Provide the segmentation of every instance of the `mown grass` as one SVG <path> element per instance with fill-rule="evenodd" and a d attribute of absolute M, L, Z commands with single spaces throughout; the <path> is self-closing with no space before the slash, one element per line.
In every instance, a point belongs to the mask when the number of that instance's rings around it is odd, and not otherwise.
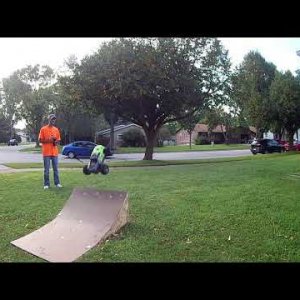
<path fill-rule="evenodd" d="M 250 146 L 247 144 L 232 144 L 228 145 L 224 144 L 216 144 L 214 145 L 192 145 L 191 150 L 189 146 L 189 145 L 164 146 L 162 147 L 154 147 L 154 153 L 165 152 L 169 152 L 202 151 L 206 151 L 229 150 L 238 150 L 249 149 Z M 145 148 L 143 147 L 120 147 L 115 150 L 117 154 L 121 153 L 125 154 L 126 153 L 145 153 Z M 41 153 L 41 148 L 29 147 L 22 149 L 18 151 L 24 152 Z M 63 145 L 62 147 L 60 144 L 59 148 L 59 152 L 61 153 Z"/>
<path fill-rule="evenodd" d="M 109 241 L 90 250 L 77 261 L 82 262 L 225 262 L 300 262 L 300 203 L 299 199 L 300 189 L 300 155 L 269 155 L 259 159 L 187 165 L 160 166 L 153 168 L 112 168 L 108 176 L 96 175 L 84 176 L 80 170 L 66 170 L 61 172 L 63 189 L 52 188 L 46 191 L 42 190 L 42 173 L 34 172 L 11 174 L 0 174 L 0 261 L 20 261 L 25 262 L 41 260 L 13 246 L 9 242 L 39 228 L 54 218 L 62 207 L 75 187 L 95 187 L 100 189 L 129 191 L 130 221 L 120 232 L 117 237 L 113 237 Z"/>
<path fill-rule="evenodd" d="M 211 145 L 192 145 L 191 148 L 187 145 L 164 146 L 162 147 L 154 147 L 154 153 L 165 152 L 175 152 L 204 151 L 208 151 L 229 150 L 238 150 L 249 149 L 251 145 L 245 144 L 232 144 L 228 145 L 224 144 L 214 144 L 213 146 Z M 145 153 L 145 148 L 143 147 L 121 147 L 116 150 L 116 153 Z"/>
<path fill-rule="evenodd" d="M 278 154 L 253 156 L 253 155 L 238 157 L 212 158 L 214 159 L 200 159 L 178 160 L 153 160 L 123 161 L 119 161 L 115 162 L 111 160 L 104 161 L 111 167 L 134 167 L 157 166 L 177 165 L 188 164 L 199 164 L 225 162 L 237 161 L 248 160 L 254 160 L 267 159 L 278 156 L 287 155 L 291 155 L 291 151 L 290 153 Z M 4 165 L 11 168 L 18 169 L 43 168 L 43 163 L 6 163 L 2 165 Z M 82 168 L 84 164 L 78 161 L 74 160 L 74 162 L 69 163 L 59 162 L 59 168 Z"/>
<path fill-rule="evenodd" d="M 20 149 L 19 152 L 23 152 L 36 153 L 41 153 L 41 147 L 28 147 L 26 148 Z"/>

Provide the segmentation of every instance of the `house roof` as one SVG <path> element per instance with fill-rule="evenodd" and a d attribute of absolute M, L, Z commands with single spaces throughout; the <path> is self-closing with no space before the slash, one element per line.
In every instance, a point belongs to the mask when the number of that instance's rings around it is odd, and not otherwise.
<path fill-rule="evenodd" d="M 193 129 L 197 132 L 208 132 L 208 125 L 204 124 L 196 124 L 195 128 Z M 221 125 L 217 125 L 212 131 L 212 132 L 219 133 L 217 132 L 222 133 L 222 130 Z M 227 127 L 223 126 L 223 131 L 226 132 L 226 128 Z"/>
<path fill-rule="evenodd" d="M 135 127 L 140 128 L 142 127 L 133 123 L 125 125 L 120 125 L 114 126 L 114 132 L 116 132 L 122 129 L 125 129 L 131 127 Z M 95 134 L 99 135 L 103 135 L 111 133 L 110 132 L 110 128 L 106 129 L 96 132 L 98 133 Z"/>
<path fill-rule="evenodd" d="M 204 124 L 196 124 L 194 130 L 196 132 L 208 132 L 208 125 Z M 226 126 L 224 125 L 221 127 L 221 125 L 217 125 L 212 131 L 212 132 L 217 133 L 222 133 L 222 127 L 223 127 L 223 132 L 226 132 Z M 249 130 L 255 133 L 256 133 L 256 128 L 252 126 L 249 126 Z"/>

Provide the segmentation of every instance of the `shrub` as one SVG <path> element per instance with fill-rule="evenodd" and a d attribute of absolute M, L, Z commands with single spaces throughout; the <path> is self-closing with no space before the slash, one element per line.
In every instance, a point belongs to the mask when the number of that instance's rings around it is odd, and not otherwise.
<path fill-rule="evenodd" d="M 194 142 L 195 142 L 195 145 L 206 145 L 211 143 L 206 139 L 200 139 L 200 137 L 197 137 Z"/>
<path fill-rule="evenodd" d="M 98 144 L 100 144 L 104 146 L 108 146 L 110 142 L 110 137 L 102 136 L 98 135 L 97 137 L 96 135 L 96 141 L 94 141 Z"/>
<path fill-rule="evenodd" d="M 124 133 L 123 132 L 122 139 L 123 141 L 122 146 L 127 147 L 145 147 L 146 145 L 145 137 L 141 131 L 142 130 L 136 129 L 138 128 L 133 128 Z"/>
<path fill-rule="evenodd" d="M 201 140 L 200 139 L 198 136 L 197 139 L 196 137 L 194 141 L 195 145 L 200 145 Z"/>

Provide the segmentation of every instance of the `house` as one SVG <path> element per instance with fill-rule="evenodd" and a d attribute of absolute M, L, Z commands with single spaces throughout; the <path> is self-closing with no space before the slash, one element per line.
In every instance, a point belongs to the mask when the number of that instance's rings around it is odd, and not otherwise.
<path fill-rule="evenodd" d="M 192 133 L 192 143 L 194 143 L 196 139 L 200 139 L 200 143 L 207 144 L 211 142 L 209 141 L 214 141 L 214 143 L 224 143 L 225 139 L 224 135 L 227 133 L 228 137 L 230 143 L 247 143 L 254 135 L 255 137 L 256 132 L 255 128 L 251 126 L 249 128 L 240 126 L 241 127 L 230 128 L 230 132 L 226 133 L 226 126 L 222 125 L 217 125 L 212 131 L 210 135 L 209 134 L 208 125 L 204 124 L 196 124 L 194 129 Z M 190 137 L 188 132 L 185 130 L 181 130 L 176 133 L 176 144 L 180 145 L 181 144 L 189 144 Z"/>
<path fill-rule="evenodd" d="M 16 131 L 16 133 L 19 137 L 20 135 L 21 141 L 21 143 L 26 143 L 28 140 L 28 136 L 26 132 L 24 131 L 26 130 L 20 129 L 17 128 Z"/>
<path fill-rule="evenodd" d="M 238 126 L 236 127 L 230 128 L 230 132 L 228 132 L 228 139 L 230 143 L 247 143 L 255 137 L 257 132 L 255 127 L 251 126 L 247 127 L 242 126 Z"/>
<path fill-rule="evenodd" d="M 138 129 L 145 135 L 144 131 L 141 126 L 139 126 L 133 123 L 129 123 L 131 124 L 124 125 L 120 125 L 114 126 L 114 145 L 116 146 L 120 146 L 122 143 L 122 137 L 124 133 L 134 128 L 136 128 Z M 101 143 L 105 145 L 108 145 L 110 140 L 110 133 L 111 129 L 109 128 L 107 129 L 106 129 L 96 132 L 95 136 L 96 140 L 97 143 Z"/>
<path fill-rule="evenodd" d="M 194 129 L 192 132 L 192 144 L 198 138 L 204 142 L 209 142 L 208 133 L 208 126 L 205 124 L 196 124 Z M 185 130 L 181 130 L 176 133 L 176 143 L 177 145 L 184 144 L 189 144 L 190 138 L 190 137 L 189 133 Z M 212 130 L 212 135 L 214 136 L 214 140 L 220 140 L 225 139 L 220 136 L 222 135 L 223 137 L 221 126 L 218 125 L 217 127 Z"/>
<path fill-rule="evenodd" d="M 263 138 L 274 139 L 279 139 L 279 137 L 277 135 L 270 131 L 266 132 L 263 133 Z M 299 129 L 295 132 L 294 136 L 294 140 L 295 140 L 299 141 L 300 139 L 300 129 Z M 286 132 L 284 132 L 283 136 L 282 134 L 281 140 L 288 140 L 288 138 Z"/>

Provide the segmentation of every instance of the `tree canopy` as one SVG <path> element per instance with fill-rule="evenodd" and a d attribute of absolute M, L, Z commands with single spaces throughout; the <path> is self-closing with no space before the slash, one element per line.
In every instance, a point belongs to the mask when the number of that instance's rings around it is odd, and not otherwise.
<path fill-rule="evenodd" d="M 300 83 L 298 79 L 289 71 L 285 72 L 286 73 L 277 72 L 274 80 L 271 86 L 270 95 L 272 100 L 272 104 L 270 109 L 271 113 L 270 118 L 274 127 L 280 127 L 284 128 L 287 132 L 290 145 L 294 144 L 293 143 L 293 136 L 296 131 L 300 126 Z"/>
<path fill-rule="evenodd" d="M 84 58 L 73 70 L 74 74 L 68 84 L 74 87 L 73 95 L 77 100 L 82 101 L 101 112 L 108 108 L 112 108 L 119 116 L 140 126 L 144 129 L 147 140 L 147 145 L 144 159 L 151 160 L 153 155 L 153 147 L 158 133 L 161 126 L 169 122 L 182 119 L 188 116 L 187 112 L 192 113 L 206 105 L 214 105 L 226 101 L 226 94 L 229 88 L 230 65 L 227 53 L 223 48 L 218 39 L 212 38 L 151 38 L 131 39 L 116 39 L 102 45 L 97 52 Z"/>
<path fill-rule="evenodd" d="M 255 126 L 259 136 L 268 128 L 268 119 L 270 104 L 270 87 L 275 76 L 276 66 L 272 63 L 267 62 L 257 51 L 250 51 L 244 58 L 243 62 L 237 67 L 232 79 L 233 86 L 232 87 L 232 95 L 243 116 L 248 120 L 249 124 Z"/>

